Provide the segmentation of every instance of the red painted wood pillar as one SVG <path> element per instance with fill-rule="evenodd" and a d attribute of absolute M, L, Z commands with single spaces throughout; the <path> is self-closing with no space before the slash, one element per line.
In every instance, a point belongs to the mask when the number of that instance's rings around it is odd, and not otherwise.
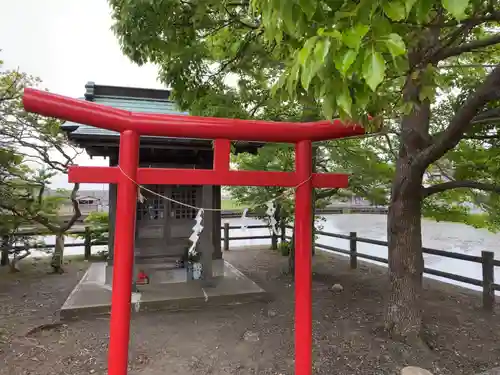
<path fill-rule="evenodd" d="M 296 230 L 295 239 L 295 375 L 312 375 L 312 300 L 311 296 L 312 278 L 312 245 L 311 241 L 312 237 L 311 217 L 312 213 L 312 182 L 311 178 L 312 170 L 312 146 L 311 141 L 299 141 L 296 146 L 296 171 L 298 179 L 302 184 L 296 189 L 295 226 Z"/>
<path fill-rule="evenodd" d="M 117 193 L 117 202 L 114 247 L 114 261 L 112 291 L 112 296 L 109 349 L 108 354 L 108 375 L 127 375 L 130 326 L 131 302 L 133 267 L 137 190 L 137 186 L 132 180 L 136 180 L 139 152 L 139 135 L 131 130 L 126 130 L 120 135 L 119 166 L 131 179 L 121 173 L 119 179 Z"/>

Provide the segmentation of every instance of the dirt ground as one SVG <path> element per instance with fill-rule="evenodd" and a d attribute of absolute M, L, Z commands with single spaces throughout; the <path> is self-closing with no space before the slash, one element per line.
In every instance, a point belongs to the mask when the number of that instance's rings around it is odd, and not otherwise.
<path fill-rule="evenodd" d="M 420 352 L 379 335 L 377 328 L 383 312 L 383 301 L 388 287 L 383 268 L 365 264 L 355 271 L 349 270 L 345 259 L 320 253 L 314 260 L 313 292 L 314 374 L 376 375 L 397 374 L 404 365 L 418 365 L 440 374 L 467 375 L 500 365 L 500 316 L 480 310 L 480 295 L 433 281 L 426 282 L 425 303 L 425 325 L 433 350 Z M 293 374 L 293 289 L 288 276 L 283 274 L 287 260 L 271 250 L 242 249 L 225 252 L 225 258 L 274 295 L 273 302 L 179 313 L 143 313 L 133 317 L 129 373 L 134 375 L 247 374 Z M 46 275 L 46 265 L 26 261 L 24 272 L 14 275 L 2 274 L 0 280 L 0 361 L 0 374 L 60 375 L 106 374 L 106 365 L 109 319 L 104 317 L 57 325 L 57 311 L 84 272 L 87 264 L 75 260 L 66 266 L 67 273 L 63 275 Z M 339 282 L 345 289 L 341 292 L 332 292 L 331 285 Z"/>

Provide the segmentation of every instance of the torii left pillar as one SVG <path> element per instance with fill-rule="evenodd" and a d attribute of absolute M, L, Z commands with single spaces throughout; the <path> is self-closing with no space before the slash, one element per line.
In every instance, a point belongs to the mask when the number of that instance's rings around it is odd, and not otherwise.
<path fill-rule="evenodd" d="M 132 292 L 132 282 L 134 255 L 135 227 L 137 196 L 137 186 L 134 182 L 137 177 L 137 170 L 139 163 L 139 135 L 131 130 L 126 130 L 120 135 L 119 164 L 124 173 L 121 174 L 117 189 L 117 197 L 119 204 L 117 204 L 115 226 L 120 229 L 114 241 L 114 268 L 122 270 L 121 272 L 113 272 L 111 313 L 110 332 L 118 336 L 109 342 L 109 356 L 114 356 L 113 360 L 108 361 L 108 374 L 127 374 L 130 321 L 131 310 L 130 305 L 130 300 Z"/>

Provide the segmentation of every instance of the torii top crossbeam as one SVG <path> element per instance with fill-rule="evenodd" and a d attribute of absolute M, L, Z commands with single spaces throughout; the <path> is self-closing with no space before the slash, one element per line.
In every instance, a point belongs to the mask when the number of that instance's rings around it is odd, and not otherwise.
<path fill-rule="evenodd" d="M 134 249 L 137 184 L 242 185 L 296 187 L 295 221 L 295 375 L 312 375 L 312 312 L 311 289 L 312 188 L 339 188 L 347 186 L 348 176 L 344 174 L 312 174 L 312 142 L 364 134 L 364 128 L 355 124 L 344 125 L 340 120 L 302 123 L 244 120 L 161 114 L 135 113 L 31 89 L 25 89 L 23 100 L 25 110 L 47 116 L 115 131 L 120 133 L 119 167 L 71 167 L 69 173 L 70 182 L 105 183 L 117 183 L 118 187 L 114 245 L 115 249 L 112 294 L 108 371 L 108 375 L 127 375 L 130 320 L 130 306 Z M 213 170 L 170 169 L 166 168 L 139 168 L 139 135 L 215 140 Z M 295 172 L 243 171 L 231 171 L 229 163 L 230 149 L 230 140 L 296 143 Z"/>
<path fill-rule="evenodd" d="M 297 123 L 293 122 L 280 122 L 218 118 L 212 118 L 167 114 L 153 114 L 137 113 L 70 98 L 32 89 L 25 89 L 23 100 L 25 110 L 48 116 L 116 131 L 120 132 L 131 130 L 140 135 L 162 136 L 178 138 L 225 139 L 247 141 L 275 142 L 294 143 L 302 140 L 319 141 L 346 137 L 365 133 L 364 129 L 356 124 L 346 125 L 339 120 Z"/>

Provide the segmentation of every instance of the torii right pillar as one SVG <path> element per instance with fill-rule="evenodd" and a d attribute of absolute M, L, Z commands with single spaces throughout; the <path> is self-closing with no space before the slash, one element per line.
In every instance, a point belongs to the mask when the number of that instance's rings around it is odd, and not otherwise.
<path fill-rule="evenodd" d="M 307 140 L 297 142 L 295 157 L 297 179 L 304 182 L 296 188 L 295 205 L 295 284 L 295 364 L 296 374 L 305 375 L 312 375 L 312 299 L 311 295 L 312 289 L 312 180 L 312 142 Z"/>

